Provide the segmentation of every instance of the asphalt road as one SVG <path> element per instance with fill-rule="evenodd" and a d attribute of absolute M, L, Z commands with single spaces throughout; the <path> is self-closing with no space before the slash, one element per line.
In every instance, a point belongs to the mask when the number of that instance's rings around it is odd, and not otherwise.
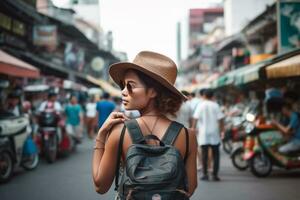
<path fill-rule="evenodd" d="M 36 170 L 28 172 L 22 169 L 16 169 L 15 173 L 10 182 L 0 185 L 0 199 L 3 200 L 91 200 L 106 200 L 114 199 L 114 193 L 113 189 L 105 195 L 100 195 L 95 192 L 92 184 L 91 171 L 92 142 L 86 139 L 82 145 L 78 146 L 77 152 L 66 158 L 62 158 L 53 164 L 49 164 L 42 160 Z M 233 168 L 227 155 L 222 154 L 221 170 L 220 175 L 222 181 L 218 182 L 207 182 L 199 181 L 197 189 L 191 199 L 194 200 L 255 200 L 300 200 L 300 170 L 294 171 L 287 171 L 275 169 L 270 177 L 262 179 L 255 178 L 249 171 L 241 172 Z"/>

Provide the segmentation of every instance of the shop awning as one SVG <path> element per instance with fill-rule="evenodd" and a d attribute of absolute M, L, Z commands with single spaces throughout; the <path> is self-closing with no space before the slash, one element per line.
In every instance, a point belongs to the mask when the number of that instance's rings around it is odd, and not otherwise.
<path fill-rule="evenodd" d="M 88 81 L 89 81 L 95 84 L 100 86 L 101 88 L 112 96 L 116 96 L 120 97 L 121 95 L 121 90 L 114 87 L 112 85 L 105 81 L 101 79 L 97 79 L 91 76 L 87 75 L 86 77 Z"/>
<path fill-rule="evenodd" d="M 213 84 L 215 88 L 220 87 L 231 85 L 234 84 L 236 74 L 237 74 L 243 69 L 241 68 L 234 70 L 226 73 L 218 78 L 215 83 L 215 80 Z"/>
<path fill-rule="evenodd" d="M 0 73 L 3 74 L 4 74 L 17 77 L 32 78 L 38 78 L 40 74 L 39 70 L 33 66 L 9 54 L 1 50 L 0 51 Z"/>
<path fill-rule="evenodd" d="M 267 67 L 266 70 L 267 78 L 280 78 L 289 77 L 300 76 L 300 54 L 293 56 L 284 60 L 278 62 Z"/>
<path fill-rule="evenodd" d="M 268 60 L 263 61 L 258 63 L 249 65 L 242 68 L 240 69 L 242 70 L 238 72 L 240 73 L 236 73 L 235 80 L 235 85 L 247 84 L 248 83 L 259 80 L 261 77 L 261 70 L 263 70 L 266 65 L 271 62 L 269 58 Z"/>

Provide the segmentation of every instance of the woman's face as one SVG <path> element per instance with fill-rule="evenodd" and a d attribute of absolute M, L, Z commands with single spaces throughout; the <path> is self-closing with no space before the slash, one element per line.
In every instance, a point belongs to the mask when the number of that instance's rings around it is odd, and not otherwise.
<path fill-rule="evenodd" d="M 131 70 L 126 73 L 124 77 L 124 81 L 122 91 L 122 102 L 126 110 L 141 110 L 145 108 L 148 104 L 150 100 L 156 96 L 156 95 L 155 91 L 151 88 L 147 89 L 144 83 L 140 80 L 138 76 L 134 71 Z"/>

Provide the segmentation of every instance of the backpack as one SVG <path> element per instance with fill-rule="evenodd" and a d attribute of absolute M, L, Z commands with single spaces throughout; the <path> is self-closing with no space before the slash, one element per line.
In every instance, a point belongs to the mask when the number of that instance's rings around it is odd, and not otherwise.
<path fill-rule="evenodd" d="M 179 133 L 184 126 L 178 122 L 172 121 L 161 141 L 157 136 L 151 134 L 144 137 L 137 122 L 134 118 L 133 120 L 126 121 L 121 134 L 119 145 L 115 184 L 119 200 L 126 200 L 188 200 L 187 192 L 187 177 L 185 167 L 185 163 L 188 153 L 189 141 L 187 129 L 185 127 L 186 141 L 186 148 L 185 158 L 183 159 L 180 153 L 173 145 Z M 128 149 L 126 156 L 126 160 L 120 186 L 118 184 L 120 161 L 125 130 L 127 128 L 133 144 Z M 159 141 L 159 145 L 155 146 L 146 143 L 146 139 L 153 139 Z"/>

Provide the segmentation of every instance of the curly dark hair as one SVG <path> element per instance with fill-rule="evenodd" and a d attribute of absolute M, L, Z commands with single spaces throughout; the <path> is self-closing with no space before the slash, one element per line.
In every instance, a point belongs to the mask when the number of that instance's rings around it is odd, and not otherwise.
<path fill-rule="evenodd" d="M 144 83 L 147 88 L 153 88 L 157 93 L 157 95 L 155 99 L 155 105 L 157 109 L 166 114 L 171 114 L 172 116 L 176 116 L 176 113 L 179 109 L 183 101 L 183 100 L 174 93 L 169 90 L 162 85 L 156 80 L 150 77 L 142 72 L 137 70 L 132 71 L 136 72 L 140 80 Z"/>

